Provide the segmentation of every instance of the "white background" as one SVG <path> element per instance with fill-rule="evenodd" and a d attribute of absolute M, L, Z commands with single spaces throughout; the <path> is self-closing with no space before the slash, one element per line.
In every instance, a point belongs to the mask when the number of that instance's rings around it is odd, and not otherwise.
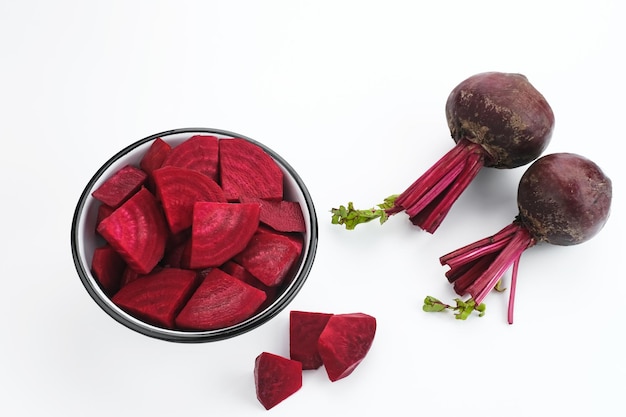
<path fill-rule="evenodd" d="M 624 310 L 624 162 L 620 151 L 624 137 L 624 49 L 626 8 L 621 1 L 322 1 L 1 1 L 0 6 L 0 129 L 3 149 L 0 154 L 2 256 L 0 266 L 0 310 L 3 324 L 0 363 L 0 414 L 13 416 L 218 415 L 395 415 L 623 415 L 626 370 Z M 319 219 L 319 249 L 309 280 L 289 308 L 262 327 L 235 339 L 209 344 L 174 344 L 136 334 L 111 319 L 92 301 L 78 279 L 70 253 L 70 224 L 77 198 L 95 170 L 123 146 L 154 133 L 180 127 L 211 127 L 234 131 L 263 142 L 286 159 L 301 174 L 314 199 Z M 599 236 L 576 247 L 536 246 L 522 256 L 514 326 L 506 324 L 506 294 L 490 294 L 485 317 L 458 321 L 449 314 L 426 314 L 420 310 L 426 294 L 450 301 L 454 296 L 437 257 L 498 230 L 516 216 L 516 187 L 523 170 L 483 170 L 459 200 L 435 236 L 420 231 L 399 214 L 382 227 L 371 223 L 351 232 L 330 224 L 329 208 L 352 201 L 362 209 L 402 190 L 452 146 L 443 111 L 448 92 L 460 81 L 476 72 L 489 71 L 522 72 L 547 97 L 556 115 L 556 130 L 546 153 L 565 151 L 581 154 L 597 162 L 614 181 L 613 214 Z M 378 331 L 370 353 L 350 377 L 331 384 L 323 369 L 305 372 L 302 390 L 268 412 L 256 401 L 252 374 L 254 359 L 262 350 L 288 356 L 288 309 L 341 313 L 361 311 L 377 317 Z"/>

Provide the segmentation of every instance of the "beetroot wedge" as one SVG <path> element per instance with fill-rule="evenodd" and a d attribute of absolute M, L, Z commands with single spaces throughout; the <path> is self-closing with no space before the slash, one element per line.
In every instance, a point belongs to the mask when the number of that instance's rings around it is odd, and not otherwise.
<path fill-rule="evenodd" d="M 300 362 L 267 352 L 263 352 L 255 359 L 254 376 L 257 398 L 262 405 L 268 410 L 274 407 L 298 391 L 302 386 L 302 365 Z"/>
<path fill-rule="evenodd" d="M 270 227 L 277 231 L 284 232 L 295 232 L 304 233 L 306 229 L 301 206 L 298 202 L 283 200 L 278 201 L 262 199 L 248 196 L 243 196 L 239 199 L 243 202 L 255 202 L 259 203 L 261 208 L 260 215 L 260 222 Z"/>
<path fill-rule="evenodd" d="M 168 233 L 166 221 L 162 211 L 155 197 L 146 188 L 142 188 L 138 192 L 107 217 L 99 223 L 97 230 L 112 247 L 120 254 L 127 264 L 139 273 L 148 274 L 163 257 Z"/>
<path fill-rule="evenodd" d="M 218 180 L 218 168 L 219 152 L 218 137 L 207 135 L 197 135 L 191 137 L 173 148 L 169 153 L 163 162 L 162 166 L 174 166 L 191 169 L 202 173 L 216 181 Z"/>
<path fill-rule="evenodd" d="M 111 207 L 116 208 L 120 206 L 125 201 L 142 187 L 145 183 L 148 175 L 142 170 L 131 165 L 126 165 L 116 172 L 96 189 L 91 195 L 104 204 Z"/>
<path fill-rule="evenodd" d="M 112 301 L 122 309 L 139 319 L 164 328 L 173 329 L 175 317 L 185 303 L 196 286 L 196 271 L 172 268 L 165 268 L 153 273 L 138 277 L 124 286 L 112 297 Z"/>
<path fill-rule="evenodd" d="M 318 344 L 318 350 L 329 378 L 333 382 L 346 377 L 352 373 L 365 357 L 370 349 L 373 342 L 376 330 L 376 321 L 374 317 L 363 313 L 353 313 L 351 314 L 336 314 L 330 317 L 319 337 Z"/>
<path fill-rule="evenodd" d="M 291 238 L 280 234 L 263 231 L 254 234 L 249 243 L 243 251 L 237 255 L 235 260 L 264 284 L 270 287 L 278 286 L 284 282 L 300 255 L 300 251 L 297 245 L 295 245 Z"/>
<path fill-rule="evenodd" d="M 258 227 L 260 206 L 254 203 L 247 203 L 197 202 L 194 206 L 193 215 L 192 234 L 190 258 L 190 268 L 195 269 L 210 267 L 217 267 L 232 258 L 246 247 Z"/>
<path fill-rule="evenodd" d="M 289 332 L 290 358 L 298 361 L 302 363 L 302 369 L 306 370 L 317 369 L 323 365 L 322 359 L 318 350 L 318 341 L 321 334 L 332 314 L 316 312 L 296 311 L 290 311 Z"/>
<path fill-rule="evenodd" d="M 202 201 L 227 202 L 222 188 L 214 180 L 198 171 L 172 166 L 167 166 L 156 170 L 153 173 L 156 190 L 156 194 L 163 207 L 171 232 L 175 234 L 191 227 L 193 216 L 193 207 L 196 202 Z"/>
<path fill-rule="evenodd" d="M 264 292 L 251 286 L 215 267 L 207 273 L 202 282 L 178 315 L 175 321 L 178 328 L 189 330 L 211 330 L 230 326 L 238 323 L 250 317 L 264 301 L 266 297 Z"/>
<path fill-rule="evenodd" d="M 121 285 L 124 272 L 127 266 L 122 258 L 110 245 L 106 245 L 99 247 L 94 250 L 91 268 L 94 275 L 105 293 L 110 296 L 117 292 Z"/>
<path fill-rule="evenodd" d="M 273 158 L 260 147 L 244 139 L 236 138 L 232 139 L 222 139 L 219 144 L 220 172 L 220 183 L 229 201 L 238 201 L 241 196 L 247 196 L 279 201 L 283 199 L 283 175 L 282 171 Z"/>
<path fill-rule="evenodd" d="M 171 145 L 160 138 L 156 138 L 153 142 L 140 161 L 139 167 L 148 174 L 148 182 L 150 186 L 153 192 L 154 183 L 152 178 L 152 174 L 155 170 L 160 168 L 172 149 Z"/>

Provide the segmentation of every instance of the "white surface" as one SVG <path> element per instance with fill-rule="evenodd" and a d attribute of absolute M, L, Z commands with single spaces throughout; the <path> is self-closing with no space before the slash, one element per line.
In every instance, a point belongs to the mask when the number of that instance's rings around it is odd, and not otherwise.
<path fill-rule="evenodd" d="M 626 388 L 623 307 L 626 286 L 623 266 L 624 161 L 615 146 L 621 143 L 625 91 L 623 53 L 625 7 L 621 1 L 383 1 L 195 1 L 30 1 L 0 2 L 0 49 L 3 58 L 0 82 L 2 218 L 1 313 L 4 320 L 0 366 L 0 414 L 13 416 L 214 415 L 246 416 L 267 414 L 255 397 L 252 374 L 254 358 L 263 351 L 288 355 L 288 310 L 261 328 L 236 339 L 211 344 L 181 345 L 146 338 L 114 322 L 91 300 L 78 279 L 70 254 L 69 229 L 75 203 L 95 169 L 129 142 L 174 127 L 205 126 L 235 131 L 268 144 L 300 172 L 315 200 L 320 222 L 318 255 L 308 282 L 289 308 L 336 313 L 362 311 L 378 318 L 378 334 L 369 355 L 350 377 L 331 384 L 323 369 L 305 372 L 303 389 L 270 411 L 271 415 L 381 415 L 392 409 L 422 415 L 621 415 Z M 377 203 L 390 194 L 399 192 L 452 146 L 442 110 L 449 91 L 465 77 L 486 70 L 523 72 L 547 98 L 557 116 L 556 131 L 547 152 L 574 151 L 595 160 L 614 181 L 613 216 L 597 238 L 575 248 L 535 247 L 523 256 L 518 284 L 515 325 L 506 325 L 506 295 L 489 295 L 487 316 L 464 321 L 420 311 L 424 295 L 454 298 L 437 260 L 440 255 L 498 230 L 516 215 L 515 192 L 521 171 L 484 170 L 455 206 L 435 236 L 420 232 L 398 214 L 383 227 L 371 223 L 351 232 L 330 225 L 329 208 L 352 200 L 359 208 Z"/>

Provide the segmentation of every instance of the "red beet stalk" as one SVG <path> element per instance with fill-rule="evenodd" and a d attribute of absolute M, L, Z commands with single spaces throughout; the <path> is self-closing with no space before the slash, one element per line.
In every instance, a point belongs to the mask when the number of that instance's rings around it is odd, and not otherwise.
<path fill-rule="evenodd" d="M 551 139 L 554 123 L 554 115 L 546 100 L 529 82 L 524 75 L 495 72 L 476 74 L 460 83 L 450 94 L 446 103 L 446 117 L 451 134 L 456 145 L 402 193 L 390 196 L 375 208 L 363 210 L 356 210 L 352 203 L 332 210 L 332 223 L 345 225 L 346 229 L 354 229 L 356 225 L 378 219 L 383 223 L 392 215 L 405 211 L 413 224 L 430 233 L 434 233 L 444 219 L 455 202 L 483 167 L 504 168 L 513 168 L 527 164 L 539 157 Z"/>
<path fill-rule="evenodd" d="M 519 213 L 513 222 L 493 235 L 462 247 L 441 257 L 440 262 L 450 268 L 445 274 L 457 294 L 462 296 L 470 294 L 473 305 L 478 306 L 495 287 L 509 268 L 513 267 L 510 290 L 508 312 L 508 322 L 512 324 L 518 269 L 521 256 L 526 249 L 543 242 L 556 245 L 567 246 L 583 243 L 597 234 L 604 226 L 609 216 L 612 193 L 611 181 L 595 163 L 581 156 L 567 153 L 559 153 L 544 156 L 533 163 L 522 176 L 518 189 L 518 203 Z M 425 311 L 441 311 L 442 304 L 437 304 L 438 300 L 427 297 Z"/>

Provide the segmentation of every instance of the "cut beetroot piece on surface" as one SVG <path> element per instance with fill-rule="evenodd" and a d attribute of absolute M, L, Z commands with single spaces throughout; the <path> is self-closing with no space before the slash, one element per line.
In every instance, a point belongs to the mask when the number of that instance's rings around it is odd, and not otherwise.
<path fill-rule="evenodd" d="M 120 254 L 127 264 L 139 273 L 147 274 L 156 266 L 163 256 L 168 235 L 168 229 L 164 215 L 156 199 L 146 188 L 143 188 L 97 225 L 97 230 L 112 247 Z"/>
<path fill-rule="evenodd" d="M 238 201 L 241 196 L 247 196 L 279 201 L 283 199 L 283 172 L 271 156 L 260 147 L 244 139 L 235 138 L 233 139 L 222 139 L 219 144 L 220 164 L 220 183 L 229 201 Z"/>
<path fill-rule="evenodd" d="M 336 314 L 330 317 L 318 340 L 318 350 L 329 378 L 333 382 L 346 377 L 352 373 L 365 357 L 370 349 L 373 342 L 376 330 L 376 321 L 374 317 L 363 313 L 354 313 L 350 314 Z"/>
<path fill-rule="evenodd" d="M 196 271 L 173 268 L 165 268 L 158 271 L 135 279 L 124 286 L 112 297 L 112 301 L 121 308 L 135 317 L 155 325 L 174 330 L 174 320 L 177 314 L 188 299 L 196 286 Z"/>
<path fill-rule="evenodd" d="M 230 326 L 238 323 L 250 317 L 264 301 L 266 297 L 264 292 L 245 283 L 219 269 L 215 268 L 210 270 L 178 315 L 175 321 L 177 327 L 181 329 L 194 330 L 212 330 Z"/>
<path fill-rule="evenodd" d="M 262 405 L 268 410 L 274 407 L 299 390 L 302 386 L 302 365 L 300 362 L 267 352 L 263 352 L 255 359 L 254 376 L 257 398 Z"/>
<path fill-rule="evenodd" d="M 173 148 L 163 162 L 162 167 L 171 166 L 186 168 L 200 172 L 206 175 L 213 180 L 218 181 L 219 141 L 217 137 L 208 135 L 197 135 L 191 137 Z"/>
<path fill-rule="evenodd" d="M 171 232 L 178 233 L 192 226 L 193 207 L 196 202 L 227 202 L 224 193 L 220 186 L 212 179 L 198 171 L 172 166 L 167 166 L 153 171 L 153 178 L 155 183 L 156 195 L 162 204 Z"/>
<path fill-rule="evenodd" d="M 300 251 L 290 238 L 281 234 L 266 232 L 257 232 L 252 238 L 244 250 L 236 256 L 235 260 L 264 284 L 270 287 L 274 287 L 282 284 L 289 275 L 292 267 L 300 256 Z"/>
<path fill-rule="evenodd" d="M 197 202 L 194 206 L 193 215 L 191 248 L 190 257 L 190 267 L 194 269 L 209 267 L 217 267 L 232 258 L 246 247 L 258 227 L 260 206 L 255 203 L 247 203 Z"/>
<path fill-rule="evenodd" d="M 125 262 L 122 258 L 110 245 L 107 244 L 97 248 L 94 251 L 91 268 L 94 275 L 105 293 L 110 296 L 116 293 L 120 288 L 124 271 L 127 267 Z"/>
<path fill-rule="evenodd" d="M 304 233 L 306 229 L 304 218 L 300 204 L 298 202 L 282 200 L 278 201 L 274 200 L 269 200 L 247 196 L 242 196 L 240 199 L 241 202 L 255 202 L 259 203 L 261 207 L 260 216 L 260 221 L 270 227 L 277 231 L 284 232 L 295 232 Z"/>
<path fill-rule="evenodd" d="M 153 142 L 150 147 L 146 152 L 140 162 L 139 167 L 150 176 L 155 170 L 160 168 L 172 149 L 171 145 L 160 138 L 156 138 Z"/>
<path fill-rule="evenodd" d="M 289 332 L 290 358 L 298 361 L 302 363 L 302 369 L 308 370 L 317 369 L 323 365 L 322 359 L 318 350 L 318 341 L 321 333 L 325 327 L 328 321 L 333 314 L 316 312 L 294 311 L 290 311 Z"/>
<path fill-rule="evenodd" d="M 145 183 L 148 175 L 142 170 L 131 165 L 126 165 L 115 173 L 98 187 L 92 194 L 93 197 L 108 206 L 116 208 L 138 191 Z"/>

